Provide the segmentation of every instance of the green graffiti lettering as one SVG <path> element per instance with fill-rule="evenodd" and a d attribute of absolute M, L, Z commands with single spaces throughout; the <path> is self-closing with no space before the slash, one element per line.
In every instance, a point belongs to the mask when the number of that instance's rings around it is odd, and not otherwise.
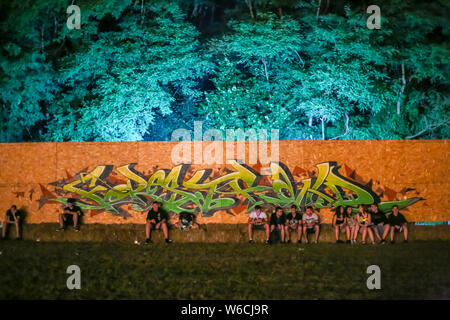
<path fill-rule="evenodd" d="M 423 199 L 418 197 L 395 201 L 381 202 L 379 196 L 369 188 L 341 175 L 335 162 L 325 162 L 317 164 L 317 176 L 312 176 L 296 182 L 289 169 L 282 163 L 274 162 L 270 164 L 271 173 L 270 180 L 272 185 L 260 185 L 262 176 L 251 168 L 234 160 L 227 160 L 227 165 L 234 170 L 227 174 L 213 178 L 211 169 L 198 170 L 187 180 L 186 175 L 190 166 L 186 164 L 178 165 L 169 170 L 157 170 L 148 179 L 141 173 L 135 170 L 135 162 L 115 168 L 116 172 L 125 179 L 124 182 L 114 184 L 108 176 L 114 167 L 108 165 L 98 166 L 89 173 L 80 173 L 79 179 L 62 185 L 62 192 L 79 198 L 78 204 L 84 209 L 104 210 L 116 215 L 125 215 L 121 206 L 129 204 L 134 211 L 147 211 L 154 200 L 161 201 L 165 209 L 174 214 L 186 211 L 192 213 L 200 213 L 204 216 L 211 216 L 219 210 L 225 211 L 242 204 L 247 205 L 247 212 L 256 205 L 266 203 L 284 207 L 294 204 L 300 207 L 313 206 L 319 209 L 346 206 L 356 207 L 360 204 L 378 203 L 381 210 L 387 212 L 396 204 L 401 208 L 409 206 Z M 47 199 L 66 203 L 69 197 L 61 197 L 54 199 Z"/>

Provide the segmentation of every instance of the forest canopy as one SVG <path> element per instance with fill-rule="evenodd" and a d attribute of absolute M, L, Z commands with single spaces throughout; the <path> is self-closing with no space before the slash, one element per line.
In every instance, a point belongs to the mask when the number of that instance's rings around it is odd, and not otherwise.
<path fill-rule="evenodd" d="M 446 16 L 450 8 L 450 1 L 393 0 L 376 2 L 329 0 L 220 0 L 216 1 L 196 0 L 161 1 L 139 0 L 37 0 L 5 1 L 0 2 L 0 142 L 45 141 L 111 141 L 170 140 L 173 131 L 180 128 L 192 130 L 195 121 L 202 121 L 203 129 L 278 129 L 280 139 L 349 139 L 448 139 L 450 135 L 449 79 L 449 45 L 450 23 Z M 382 12 L 380 29 L 368 29 L 367 6 L 377 4 Z M 66 10 L 73 3 L 81 9 L 80 29 L 70 29 L 66 23 L 70 15 Z"/>

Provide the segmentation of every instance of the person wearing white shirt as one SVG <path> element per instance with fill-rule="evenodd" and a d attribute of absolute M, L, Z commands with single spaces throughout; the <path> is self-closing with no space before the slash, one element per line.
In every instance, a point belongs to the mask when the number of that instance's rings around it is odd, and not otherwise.
<path fill-rule="evenodd" d="M 248 225 L 249 243 L 253 243 L 253 230 L 265 230 L 266 234 L 266 239 L 265 243 L 268 244 L 269 242 L 269 234 L 270 234 L 268 222 L 266 213 L 261 210 L 261 206 L 257 205 L 250 213 L 248 221 Z"/>
<path fill-rule="evenodd" d="M 302 218 L 303 222 L 303 235 L 304 233 L 306 243 L 309 243 L 308 236 L 309 234 L 314 233 L 315 235 L 315 239 L 314 243 L 318 243 L 318 240 L 320 231 L 319 222 L 319 218 L 317 214 L 313 212 L 312 206 L 308 206 L 306 209 L 305 213 Z"/>

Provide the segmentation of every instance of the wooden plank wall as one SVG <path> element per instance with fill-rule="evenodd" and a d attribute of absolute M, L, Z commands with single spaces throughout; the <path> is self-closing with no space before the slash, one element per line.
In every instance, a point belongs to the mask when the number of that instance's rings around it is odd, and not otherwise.
<path fill-rule="evenodd" d="M 362 185 L 371 182 L 371 190 L 382 196 L 381 201 L 396 201 L 414 197 L 424 198 L 402 211 L 409 221 L 450 221 L 450 201 L 447 193 L 450 189 L 449 140 L 424 140 L 404 141 L 279 141 L 279 159 L 291 172 L 295 181 L 299 182 L 317 172 L 316 165 L 323 162 L 334 161 L 340 166 L 339 173 L 351 180 L 356 181 Z M 128 179 L 117 172 L 115 168 L 136 162 L 135 170 L 148 177 L 158 169 L 173 169 L 177 164 L 172 162 L 172 150 L 179 142 L 96 142 L 68 143 L 20 143 L 0 144 L 0 211 L 2 215 L 13 203 L 27 210 L 26 222 L 31 223 L 57 222 L 57 213 L 61 211 L 61 204 L 48 201 L 51 197 L 47 192 L 58 197 L 63 197 L 52 183 L 65 179 L 67 183 L 76 179 L 76 173 L 89 172 L 99 165 L 114 165 L 114 170 L 109 176 L 125 183 Z M 106 211 L 86 211 L 84 223 L 120 224 L 125 223 L 144 223 L 146 213 L 134 211 L 130 205 L 122 207 L 131 215 L 126 218 Z M 245 222 L 248 216 L 244 205 L 240 205 L 227 211 L 218 211 L 209 217 L 198 216 L 199 222 L 232 224 Z M 212 175 L 216 178 L 234 171 L 230 165 L 192 164 L 190 175 L 200 169 L 212 169 Z M 332 212 L 328 209 L 323 209 L 319 211 L 323 222 L 331 221 Z M 203 142 L 202 149 L 205 153 L 212 142 Z M 260 172 L 261 164 L 247 164 L 254 169 Z M 270 176 L 264 177 L 266 184 L 270 183 Z M 248 143 L 246 143 L 246 156 L 248 160 Z"/>

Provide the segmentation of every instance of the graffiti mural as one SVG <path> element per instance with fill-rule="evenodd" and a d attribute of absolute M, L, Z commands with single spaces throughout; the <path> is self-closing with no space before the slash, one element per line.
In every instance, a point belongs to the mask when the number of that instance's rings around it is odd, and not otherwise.
<path fill-rule="evenodd" d="M 392 190 L 385 189 L 372 191 L 372 181 L 363 185 L 360 177 L 353 172 L 347 178 L 339 173 L 340 166 L 335 162 L 318 163 L 312 172 L 296 167 L 292 173 L 287 166 L 280 162 L 270 163 L 270 176 L 260 175 L 257 170 L 235 160 L 227 160 L 228 168 L 222 168 L 215 172 L 211 169 L 205 169 L 194 172 L 189 164 L 182 164 L 169 169 L 156 169 L 147 175 L 135 169 L 136 162 L 115 168 L 111 165 L 101 165 L 88 172 L 87 168 L 73 177 L 67 172 L 67 178 L 48 184 L 55 189 L 51 192 L 48 187 L 41 186 L 42 196 L 37 200 L 40 208 L 47 203 L 59 203 L 66 204 L 69 198 L 76 198 L 80 207 L 93 213 L 106 212 L 126 218 L 131 215 L 125 208 L 140 212 L 149 210 L 152 202 L 156 200 L 163 202 L 163 207 L 172 214 L 177 214 L 183 211 L 200 214 L 204 217 L 210 217 L 218 211 L 224 211 L 233 215 L 238 211 L 251 210 L 256 206 L 267 203 L 287 207 L 294 204 L 300 207 L 313 206 L 319 209 L 341 206 L 351 206 L 355 208 L 360 204 L 378 203 L 382 211 L 389 212 L 394 204 L 404 208 L 424 199 L 420 197 L 412 197 L 401 200 L 381 201 L 380 198 Z M 404 189 L 404 194 L 415 189 Z"/>

